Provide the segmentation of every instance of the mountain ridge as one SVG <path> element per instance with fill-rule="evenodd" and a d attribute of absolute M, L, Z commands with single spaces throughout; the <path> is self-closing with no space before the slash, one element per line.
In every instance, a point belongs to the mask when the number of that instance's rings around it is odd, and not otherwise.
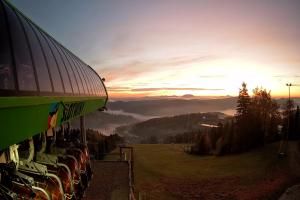
<path fill-rule="evenodd" d="M 220 112 L 231 109 L 235 109 L 237 100 L 237 97 L 227 97 L 229 98 L 217 99 L 169 99 L 147 100 L 121 101 L 108 102 L 108 109 L 113 110 L 121 110 L 125 112 L 134 113 L 150 116 L 171 116 L 199 112 Z"/>

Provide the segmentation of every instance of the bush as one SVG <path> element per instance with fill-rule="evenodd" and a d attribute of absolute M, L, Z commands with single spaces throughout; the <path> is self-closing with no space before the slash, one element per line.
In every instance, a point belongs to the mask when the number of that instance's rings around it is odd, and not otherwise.
<path fill-rule="evenodd" d="M 113 150 L 120 144 L 124 142 L 123 138 L 121 137 L 117 134 L 106 136 L 95 130 L 89 129 L 87 131 L 87 135 L 88 147 L 91 154 L 97 159 L 101 159 L 103 158 L 105 154 L 109 153 Z"/>

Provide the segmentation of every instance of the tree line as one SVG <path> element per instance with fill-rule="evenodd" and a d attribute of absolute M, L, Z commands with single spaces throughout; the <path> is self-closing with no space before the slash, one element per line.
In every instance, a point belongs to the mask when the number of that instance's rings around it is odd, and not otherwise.
<path fill-rule="evenodd" d="M 124 143 L 124 141 L 122 137 L 121 137 L 117 134 L 113 134 L 108 136 L 104 135 L 98 131 L 91 129 L 87 129 L 86 133 L 87 137 L 88 146 L 90 154 L 94 156 L 95 159 L 103 159 L 104 156 L 114 150 L 119 144 Z"/>
<path fill-rule="evenodd" d="M 277 141 L 283 138 L 294 139 L 300 139 L 300 113 L 299 106 L 295 107 L 293 100 L 288 100 L 283 109 L 271 96 L 271 92 L 261 88 L 254 88 L 252 97 L 249 95 L 246 83 L 243 83 L 241 89 L 240 87 L 237 103 L 236 113 L 234 117 L 230 118 L 224 123 L 219 123 L 218 127 L 212 128 L 207 131 L 197 135 L 194 142 L 189 151 L 190 153 L 203 155 L 208 154 L 222 155 L 227 154 L 244 152 L 254 148 L 259 147 L 271 142 Z"/>

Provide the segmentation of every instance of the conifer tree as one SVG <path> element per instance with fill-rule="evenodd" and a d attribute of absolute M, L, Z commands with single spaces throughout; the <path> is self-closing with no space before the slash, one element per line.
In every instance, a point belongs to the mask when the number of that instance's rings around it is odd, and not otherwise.
<path fill-rule="evenodd" d="M 239 94 L 237 102 L 237 112 L 235 117 L 236 119 L 236 132 L 235 132 L 233 140 L 234 140 L 234 144 L 233 151 L 243 151 L 248 149 L 251 145 L 251 138 L 249 130 L 250 127 L 248 126 L 250 121 L 250 110 L 251 100 L 249 95 L 248 92 L 247 86 L 245 82 L 242 83 L 242 87 L 239 91 Z"/>
<path fill-rule="evenodd" d="M 293 120 L 292 122 L 293 117 L 292 112 L 293 114 L 293 110 L 295 106 L 295 105 L 293 100 L 287 100 L 284 111 L 283 112 L 284 121 L 283 126 L 283 133 L 285 138 L 288 138 L 288 134 L 289 136 L 292 132 Z"/>
<path fill-rule="evenodd" d="M 242 83 L 242 88 L 239 89 L 239 94 L 237 102 L 237 111 L 236 115 L 237 121 L 241 120 L 246 117 L 249 113 L 250 111 L 250 106 L 251 100 L 249 95 L 248 92 L 247 86 L 245 82 Z"/>
<path fill-rule="evenodd" d="M 253 131 L 257 133 L 258 138 L 265 141 L 268 140 L 272 139 L 276 134 L 277 136 L 277 126 L 279 125 L 280 119 L 279 106 L 276 101 L 272 100 L 271 96 L 271 92 L 266 90 L 267 89 L 259 88 L 255 88 L 253 91 L 253 95 L 251 103 L 251 110 L 252 114 L 253 122 L 255 122 L 256 127 L 253 127 Z"/>
<path fill-rule="evenodd" d="M 300 137 L 300 109 L 298 105 L 296 110 L 295 117 L 295 123 L 294 121 L 295 125 L 295 131 L 294 131 L 296 139 L 299 139 Z"/>

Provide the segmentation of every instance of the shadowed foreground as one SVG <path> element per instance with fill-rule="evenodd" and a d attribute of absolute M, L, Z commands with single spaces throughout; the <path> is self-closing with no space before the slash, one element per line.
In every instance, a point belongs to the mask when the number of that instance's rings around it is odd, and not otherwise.
<path fill-rule="evenodd" d="M 136 192 L 141 194 L 145 199 L 158 200 L 164 199 L 165 200 L 196 200 L 200 199 L 207 200 L 231 200 L 276 199 L 283 193 L 286 188 L 297 182 L 299 176 L 296 171 L 298 159 L 293 159 L 293 154 L 289 153 L 289 156 L 279 160 L 277 153 L 279 143 L 275 143 L 245 153 L 218 157 L 214 156 L 203 156 L 189 155 L 183 152 L 183 145 L 163 145 L 159 144 L 155 145 L 135 145 L 135 158 Z M 290 149 L 294 148 L 296 155 L 300 155 L 295 143 L 290 142 Z"/>
<path fill-rule="evenodd" d="M 89 187 L 86 192 L 84 200 L 127 200 L 129 195 L 129 190 L 128 163 L 124 162 L 112 161 L 93 161 L 92 164 L 93 172 L 94 174 L 91 182 Z"/>

